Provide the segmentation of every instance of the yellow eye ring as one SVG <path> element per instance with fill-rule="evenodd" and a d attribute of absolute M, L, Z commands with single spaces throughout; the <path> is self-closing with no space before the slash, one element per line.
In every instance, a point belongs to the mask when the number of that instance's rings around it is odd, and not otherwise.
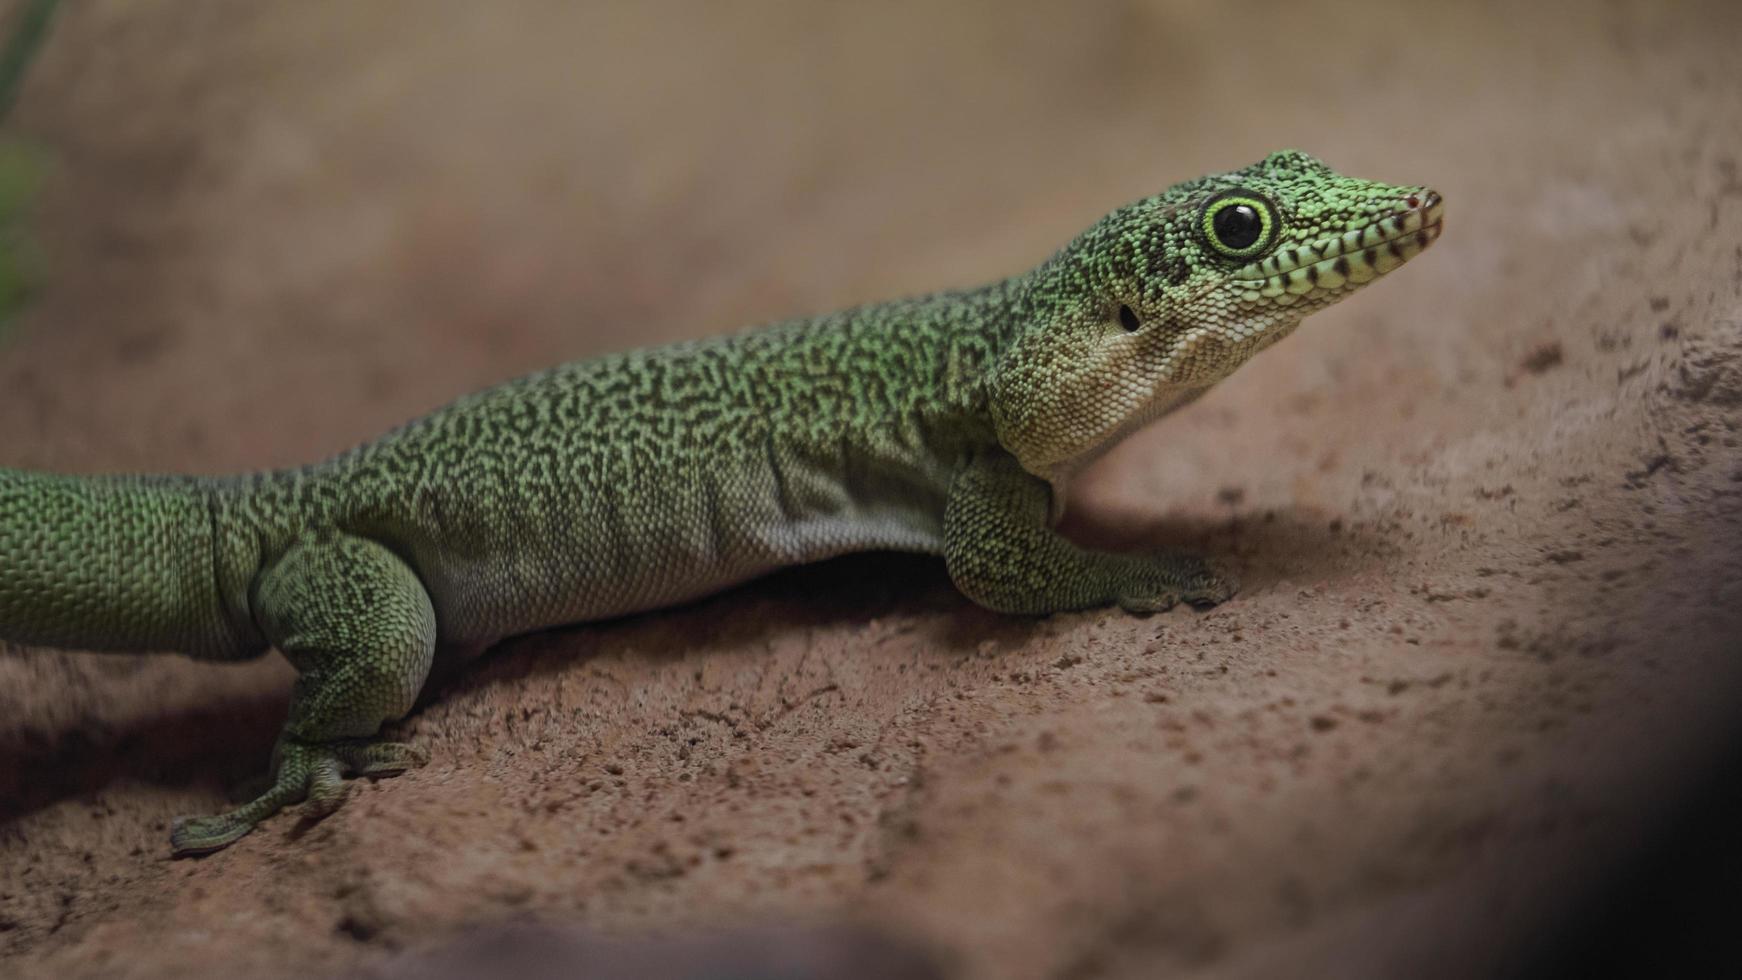
<path fill-rule="evenodd" d="M 1249 258 L 1263 253 L 1274 245 L 1279 235 L 1280 221 L 1273 205 L 1261 195 L 1241 187 L 1216 195 L 1206 203 L 1201 213 L 1199 228 L 1205 241 L 1214 251 L 1231 258 Z"/>

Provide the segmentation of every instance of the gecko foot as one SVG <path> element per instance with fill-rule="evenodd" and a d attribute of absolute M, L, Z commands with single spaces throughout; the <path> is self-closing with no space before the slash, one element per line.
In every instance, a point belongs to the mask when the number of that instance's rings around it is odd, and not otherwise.
<path fill-rule="evenodd" d="M 1194 608 L 1205 609 L 1218 605 L 1235 595 L 1239 587 L 1238 582 L 1230 575 L 1220 574 L 1207 568 L 1191 578 L 1180 591 L 1180 598 Z"/>
<path fill-rule="evenodd" d="M 350 775 L 377 777 L 394 775 L 426 763 L 427 757 L 421 750 L 406 744 L 366 739 L 343 739 L 314 743 L 303 742 L 287 737 L 282 738 L 275 750 L 275 777 L 272 785 L 260 796 L 226 813 L 205 817 L 187 817 L 176 820 L 171 831 L 171 844 L 176 857 L 203 854 L 221 849 L 248 833 L 260 822 L 288 805 L 305 800 L 304 816 L 317 821 L 338 809 L 347 797 L 343 776 Z"/>
<path fill-rule="evenodd" d="M 1230 576 L 1219 573 L 1202 560 L 1193 556 L 1168 554 L 1152 557 L 1141 566 L 1141 570 L 1118 596 L 1117 603 L 1125 611 L 1137 614 L 1147 614 L 1166 611 L 1182 601 L 1196 608 L 1203 609 L 1213 607 L 1233 596 L 1238 590 L 1238 583 Z"/>

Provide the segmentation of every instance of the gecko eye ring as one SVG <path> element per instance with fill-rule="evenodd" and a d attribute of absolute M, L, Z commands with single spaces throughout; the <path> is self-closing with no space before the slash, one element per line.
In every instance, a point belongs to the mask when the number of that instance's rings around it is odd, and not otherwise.
<path fill-rule="evenodd" d="M 1217 252 L 1230 258 L 1250 258 L 1266 251 L 1276 243 L 1280 229 L 1280 221 L 1274 205 L 1263 196 L 1243 188 L 1237 188 L 1216 195 L 1205 204 L 1200 217 L 1199 227 L 1207 243 Z"/>

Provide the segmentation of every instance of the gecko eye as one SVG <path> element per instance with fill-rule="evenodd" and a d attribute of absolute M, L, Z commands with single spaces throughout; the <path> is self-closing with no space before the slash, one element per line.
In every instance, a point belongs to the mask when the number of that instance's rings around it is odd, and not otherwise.
<path fill-rule="evenodd" d="M 1201 217 L 1200 227 L 1206 240 L 1217 251 L 1231 258 L 1246 258 L 1259 254 L 1269 248 L 1277 238 L 1279 222 L 1273 205 L 1259 194 L 1242 189 L 1234 189 L 1218 195 L 1205 204 Z"/>
<path fill-rule="evenodd" d="M 1258 240 L 1263 229 L 1263 221 L 1256 209 L 1245 203 L 1232 203 L 1219 209 L 1212 219 L 1213 229 L 1219 243 L 1232 250 L 1247 249 Z"/>
<path fill-rule="evenodd" d="M 1119 308 L 1119 320 L 1123 328 L 1128 332 L 1136 332 L 1142 326 L 1140 318 L 1129 305 L 1123 304 Z"/>

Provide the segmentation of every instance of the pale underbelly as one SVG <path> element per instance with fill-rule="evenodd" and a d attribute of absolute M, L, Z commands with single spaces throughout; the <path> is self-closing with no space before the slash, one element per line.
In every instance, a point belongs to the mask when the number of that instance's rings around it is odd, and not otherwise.
<path fill-rule="evenodd" d="M 669 494 L 627 513 L 619 508 L 591 508 L 576 515 L 574 522 L 541 535 L 516 535 L 476 556 L 462 556 L 436 546 L 416 564 L 431 594 L 443 642 L 486 643 L 519 633 L 649 611 L 709 595 L 783 568 L 862 551 L 942 552 L 943 491 L 913 486 L 907 492 L 863 498 L 841 489 L 829 500 L 810 499 L 802 509 L 774 494 L 742 495 L 726 506 L 709 505 L 706 493 Z"/>

